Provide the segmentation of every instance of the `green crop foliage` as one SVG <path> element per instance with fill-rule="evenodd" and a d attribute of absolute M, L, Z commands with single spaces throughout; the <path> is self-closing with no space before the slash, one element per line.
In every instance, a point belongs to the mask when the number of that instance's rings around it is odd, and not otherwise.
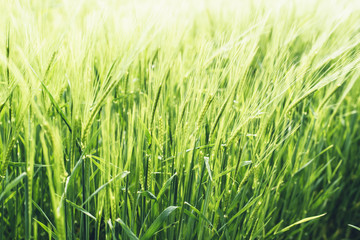
<path fill-rule="evenodd" d="M 291 0 L 287 1 L 265 0 L 225 1 L 205 0 L 194 1 L 94 0 L 82 1 L 60 0 L 0 0 L 0 239 L 170 239 L 360 239 L 360 53 L 360 2 L 355 0 Z"/>

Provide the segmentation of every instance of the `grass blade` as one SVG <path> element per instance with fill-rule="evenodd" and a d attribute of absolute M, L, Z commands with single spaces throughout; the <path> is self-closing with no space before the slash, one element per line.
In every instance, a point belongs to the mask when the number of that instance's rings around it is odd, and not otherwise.
<path fill-rule="evenodd" d="M 326 213 L 319 215 L 305 218 L 290 225 L 282 229 L 278 232 L 276 234 L 282 233 L 287 231 L 291 229 L 293 227 L 300 224 L 311 221 L 315 219 L 320 218 L 326 215 Z"/>
<path fill-rule="evenodd" d="M 348 226 L 349 226 L 359 231 L 360 231 L 360 227 L 354 226 L 356 225 L 348 224 Z"/>
<path fill-rule="evenodd" d="M 139 239 L 130 229 L 119 217 L 118 219 L 114 220 L 119 223 L 126 234 L 130 239 L 131 240 L 137 240 Z"/>
<path fill-rule="evenodd" d="M 140 239 L 143 240 L 147 240 L 153 237 L 154 237 L 154 235 L 158 230 L 166 221 L 169 215 L 173 212 L 179 207 L 175 206 L 169 206 L 171 207 L 167 207 L 155 220 L 151 225 L 149 228 Z"/>
<path fill-rule="evenodd" d="M 14 187 L 18 185 L 21 180 L 25 177 L 26 177 L 26 172 L 23 172 L 23 173 L 16 177 L 16 178 L 6 185 L 5 189 L 1 192 L 0 197 L 0 201 L 2 201 L 3 197 L 5 197 Z"/>

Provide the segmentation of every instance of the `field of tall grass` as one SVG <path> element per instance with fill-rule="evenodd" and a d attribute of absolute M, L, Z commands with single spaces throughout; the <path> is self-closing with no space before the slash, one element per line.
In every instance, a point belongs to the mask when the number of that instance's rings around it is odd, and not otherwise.
<path fill-rule="evenodd" d="M 206 0 L 193 1 L 97 0 L 80 1 L 62 0 L 0 0 L 0 239 L 227 239 L 360 239 L 360 3 L 355 0 L 224 1 Z"/>

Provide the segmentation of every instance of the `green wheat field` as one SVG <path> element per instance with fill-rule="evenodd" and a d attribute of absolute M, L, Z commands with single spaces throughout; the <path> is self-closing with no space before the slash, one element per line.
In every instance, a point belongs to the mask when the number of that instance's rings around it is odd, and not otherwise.
<path fill-rule="evenodd" d="M 360 2 L 356 0 L 245 0 L 241 1 L 229 0 L 170 1 L 160 0 L 0 0 L 0 240 L 15 239 L 108 239 L 141 239 L 222 239 L 226 240 L 247 239 L 360 239 Z"/>

